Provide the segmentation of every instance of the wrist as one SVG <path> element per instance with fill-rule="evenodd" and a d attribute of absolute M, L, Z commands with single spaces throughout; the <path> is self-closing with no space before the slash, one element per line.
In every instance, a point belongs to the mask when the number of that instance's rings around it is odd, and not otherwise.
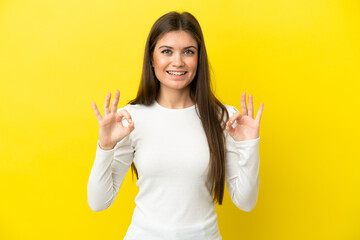
<path fill-rule="evenodd" d="M 102 145 L 99 141 L 99 147 L 103 150 L 112 150 L 115 146 L 117 144 L 111 145 Z"/>

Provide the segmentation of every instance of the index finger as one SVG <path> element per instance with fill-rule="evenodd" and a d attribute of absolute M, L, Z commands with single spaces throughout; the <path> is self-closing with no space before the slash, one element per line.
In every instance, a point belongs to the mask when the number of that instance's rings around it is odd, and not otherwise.
<path fill-rule="evenodd" d="M 132 123 L 132 119 L 130 114 L 129 113 L 126 109 L 123 109 L 119 111 L 118 114 L 120 117 L 125 117 L 125 118 L 130 125 Z"/>
<path fill-rule="evenodd" d="M 234 126 L 235 120 L 236 122 L 241 121 L 239 120 L 243 117 L 242 116 L 239 112 L 237 112 L 233 114 L 230 118 L 228 122 L 230 122 L 234 128 L 235 124 Z"/>

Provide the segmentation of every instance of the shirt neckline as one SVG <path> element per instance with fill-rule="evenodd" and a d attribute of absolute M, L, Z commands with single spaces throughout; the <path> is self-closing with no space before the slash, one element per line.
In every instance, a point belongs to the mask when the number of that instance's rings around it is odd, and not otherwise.
<path fill-rule="evenodd" d="M 155 100 L 154 103 L 154 105 L 158 108 L 163 110 L 175 112 L 179 112 L 191 110 L 195 108 L 196 104 L 195 104 L 191 106 L 190 107 L 177 109 L 167 108 L 161 105 Z"/>

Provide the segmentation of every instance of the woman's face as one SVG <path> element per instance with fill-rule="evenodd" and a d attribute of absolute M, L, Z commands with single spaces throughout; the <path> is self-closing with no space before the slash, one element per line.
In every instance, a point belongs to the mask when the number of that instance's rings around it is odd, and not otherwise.
<path fill-rule="evenodd" d="M 198 46 L 196 40 L 188 33 L 184 31 L 172 31 L 167 33 L 156 42 L 153 54 L 152 64 L 156 76 L 160 83 L 160 87 L 161 91 L 173 89 L 174 90 L 189 91 L 189 85 L 196 75 L 198 60 Z"/>

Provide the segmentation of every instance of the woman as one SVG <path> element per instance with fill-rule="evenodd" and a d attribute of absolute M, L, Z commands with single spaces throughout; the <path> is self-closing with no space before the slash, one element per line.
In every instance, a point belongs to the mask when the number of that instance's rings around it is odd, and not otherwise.
<path fill-rule="evenodd" d="M 242 115 L 233 107 L 220 103 L 211 92 L 209 68 L 204 41 L 200 26 L 196 19 L 189 13 L 170 12 L 159 18 L 152 27 L 146 43 L 142 77 L 137 97 L 122 109 L 118 109 L 119 91 L 117 91 L 110 109 L 111 93 L 107 95 L 104 106 L 104 116 L 101 115 L 96 105 L 92 103 L 95 114 L 99 122 L 99 139 L 94 163 L 88 183 L 88 203 L 92 210 L 99 211 L 106 209 L 113 203 L 125 176 L 131 165 L 138 179 L 136 184 L 139 188 L 131 224 L 125 237 L 126 240 L 135 239 L 147 240 L 158 239 L 222 239 L 218 227 L 214 203 L 222 204 L 225 180 L 233 203 L 242 210 L 249 211 L 256 205 L 259 182 L 259 126 L 263 108 L 262 103 L 254 120 L 252 97 L 248 98 L 249 110 L 246 106 L 246 93 L 241 95 L 241 107 Z"/>

